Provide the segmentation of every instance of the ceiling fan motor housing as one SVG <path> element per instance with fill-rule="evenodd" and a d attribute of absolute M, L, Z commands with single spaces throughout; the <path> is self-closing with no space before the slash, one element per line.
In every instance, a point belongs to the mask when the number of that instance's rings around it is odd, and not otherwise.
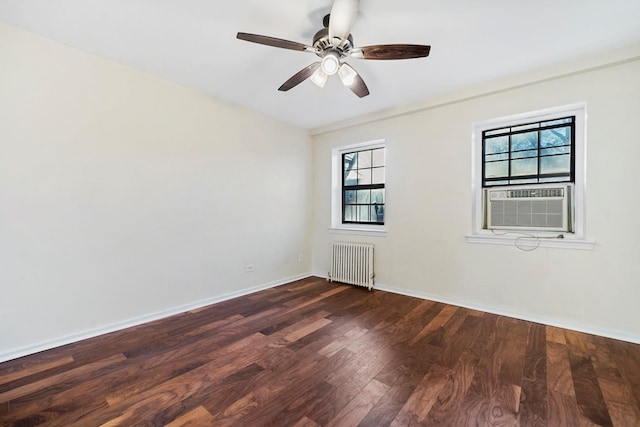
<path fill-rule="evenodd" d="M 351 34 L 345 39 L 337 39 L 332 40 L 329 36 L 327 28 L 323 28 L 314 35 L 313 42 L 313 46 L 317 51 L 317 56 L 323 57 L 327 52 L 332 51 L 336 52 L 341 58 L 346 57 L 351 49 L 353 48 L 353 38 Z"/>

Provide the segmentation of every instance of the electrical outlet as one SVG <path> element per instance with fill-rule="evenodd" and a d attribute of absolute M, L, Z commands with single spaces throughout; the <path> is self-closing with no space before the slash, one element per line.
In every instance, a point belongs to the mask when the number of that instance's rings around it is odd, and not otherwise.
<path fill-rule="evenodd" d="M 303 253 L 299 253 L 298 260 L 299 262 L 303 262 L 304 261 L 304 257 Z"/>
<path fill-rule="evenodd" d="M 249 264 L 245 266 L 245 273 L 249 273 L 254 271 L 254 266 L 253 264 Z"/>

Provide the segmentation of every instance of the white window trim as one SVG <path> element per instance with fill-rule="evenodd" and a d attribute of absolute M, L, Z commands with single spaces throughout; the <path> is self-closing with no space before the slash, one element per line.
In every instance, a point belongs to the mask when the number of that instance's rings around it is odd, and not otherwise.
<path fill-rule="evenodd" d="M 465 237 L 468 243 L 508 245 L 514 245 L 525 250 L 532 248 L 543 247 L 594 250 L 595 242 L 586 239 L 586 186 L 587 116 L 586 103 L 583 102 L 479 122 L 472 124 L 472 233 Z M 482 229 L 483 221 L 482 157 L 482 132 L 493 128 L 506 127 L 522 123 L 549 120 L 570 115 L 576 116 L 575 129 L 575 184 L 574 188 L 575 224 L 575 230 L 571 233 L 545 232 L 522 232 L 494 233 L 490 230 Z M 557 238 L 560 233 L 563 237 Z"/>
<path fill-rule="evenodd" d="M 380 148 L 386 148 L 386 141 L 383 139 L 371 141 L 365 142 L 338 147 L 332 149 L 332 158 L 331 223 L 329 231 L 336 233 L 362 235 L 385 236 L 387 231 L 386 226 L 388 219 L 386 201 L 387 197 L 386 192 L 387 192 L 386 177 L 385 178 L 385 225 L 371 224 L 342 224 L 342 155 L 349 152 Z M 387 157 L 385 157 L 385 169 L 387 165 Z"/>

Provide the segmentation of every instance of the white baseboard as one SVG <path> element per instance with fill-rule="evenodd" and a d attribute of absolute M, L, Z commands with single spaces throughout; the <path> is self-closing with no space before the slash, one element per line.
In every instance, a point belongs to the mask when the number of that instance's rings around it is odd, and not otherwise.
<path fill-rule="evenodd" d="M 253 293 L 270 288 L 306 278 L 312 276 L 311 274 L 303 274 L 263 284 L 253 287 L 213 297 L 209 299 L 199 301 L 183 305 L 158 312 L 152 313 L 118 322 L 97 328 L 87 330 L 20 348 L 7 351 L 0 353 L 0 363 L 54 348 L 128 328 L 150 322 L 207 306 L 213 304 Z"/>
<path fill-rule="evenodd" d="M 313 276 L 327 279 L 326 273 L 314 273 L 295 276 L 203 300 L 115 323 L 101 327 L 84 331 L 21 348 L 9 350 L 0 354 L 0 363 L 43 351 L 139 325 L 171 316 L 263 290 Z M 590 325 L 583 325 L 561 319 L 555 319 L 543 316 L 525 315 L 504 307 L 487 306 L 470 301 L 455 299 L 397 288 L 377 283 L 374 288 L 380 290 L 466 308 L 557 327 L 634 343 L 640 344 L 640 337 L 620 331 L 594 327 Z"/>
<path fill-rule="evenodd" d="M 527 315 L 514 311 L 512 308 L 483 305 L 476 302 L 466 300 L 449 298 L 436 295 L 397 288 L 378 283 L 376 283 L 374 289 L 381 290 L 393 293 L 466 308 L 537 323 L 575 331 L 614 339 L 633 343 L 640 344 L 640 336 L 627 333 L 622 331 L 596 327 L 592 325 L 586 325 L 564 319 L 556 319 L 546 316 Z M 327 273 L 314 273 L 313 276 L 327 278 Z"/>

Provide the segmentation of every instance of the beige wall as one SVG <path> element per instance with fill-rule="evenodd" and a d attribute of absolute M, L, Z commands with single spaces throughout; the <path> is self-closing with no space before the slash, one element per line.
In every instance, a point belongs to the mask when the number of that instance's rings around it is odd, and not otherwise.
<path fill-rule="evenodd" d="M 308 132 L 222 102 L 198 92 L 64 46 L 8 26 L 0 25 L 0 290 L 0 360 L 144 320 L 308 274 L 310 270 L 311 147 Z M 246 263 L 254 265 L 254 273 L 244 273 Z"/>
<path fill-rule="evenodd" d="M 640 228 L 638 221 L 640 202 L 637 177 L 640 158 L 640 63 L 637 54 L 634 59 L 554 78 L 553 69 L 496 83 L 492 94 L 481 95 L 482 89 L 467 91 L 459 98 L 452 96 L 440 106 L 409 106 L 386 120 L 382 114 L 339 125 L 339 130 L 321 129 L 314 136 L 314 191 L 315 203 L 313 272 L 326 276 L 330 241 L 352 240 L 372 242 L 376 245 L 376 279 L 379 287 L 409 294 L 640 342 Z M 587 102 L 587 238 L 598 242 L 594 251 L 542 248 L 532 252 L 523 252 L 512 246 L 500 246 L 466 243 L 465 236 L 471 233 L 471 129 L 474 122 L 580 102 Z M 330 231 L 331 148 L 381 138 L 387 140 L 387 236 L 381 237 L 344 235 Z M 542 82 L 522 84 L 543 77 Z"/>

